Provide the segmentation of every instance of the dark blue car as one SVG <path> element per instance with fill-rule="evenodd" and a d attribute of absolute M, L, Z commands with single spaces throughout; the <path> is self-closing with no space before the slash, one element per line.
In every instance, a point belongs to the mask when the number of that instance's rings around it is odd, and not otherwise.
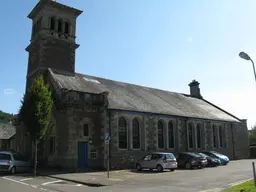
<path fill-rule="evenodd" d="M 207 155 L 211 157 L 219 159 L 221 163 L 221 165 L 227 165 L 229 162 L 229 158 L 226 156 L 217 152 L 213 151 L 202 151 L 204 152 L 200 152 Z"/>

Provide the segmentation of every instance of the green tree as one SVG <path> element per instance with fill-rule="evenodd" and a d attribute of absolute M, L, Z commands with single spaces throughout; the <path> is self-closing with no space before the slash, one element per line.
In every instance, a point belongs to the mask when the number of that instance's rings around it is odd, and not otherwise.
<path fill-rule="evenodd" d="M 248 130 L 249 142 L 250 145 L 256 145 L 256 123 L 252 128 L 251 130 Z"/>
<path fill-rule="evenodd" d="M 40 141 L 45 135 L 47 131 L 49 123 L 49 118 L 51 114 L 52 110 L 52 107 L 53 103 L 51 91 L 50 92 L 49 87 L 44 81 L 44 79 L 42 75 L 41 75 L 33 81 L 31 88 L 29 89 L 23 98 L 23 101 L 21 101 L 21 105 L 18 116 L 19 120 L 19 122 L 21 122 L 26 126 L 28 134 L 29 133 L 31 137 L 31 138 L 35 145 L 34 172 L 34 176 L 36 176 L 37 162 L 37 146 Z"/>
<path fill-rule="evenodd" d="M 15 120 L 16 116 L 12 114 L 6 113 L 0 110 L 0 123 L 11 123 L 9 122 L 13 123 Z"/>

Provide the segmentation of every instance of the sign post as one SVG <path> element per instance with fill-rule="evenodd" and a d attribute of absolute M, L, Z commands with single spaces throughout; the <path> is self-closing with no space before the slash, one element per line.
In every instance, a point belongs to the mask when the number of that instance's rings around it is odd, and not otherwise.
<path fill-rule="evenodd" d="M 109 133 L 106 133 L 105 138 L 105 142 L 107 149 L 107 176 L 109 179 L 109 172 L 110 168 L 109 157 L 110 156 L 109 153 L 109 148 L 110 148 L 109 144 L 110 138 Z"/>
<path fill-rule="evenodd" d="M 252 162 L 253 172 L 254 180 L 254 184 L 256 187 L 256 177 L 255 168 L 255 164 L 256 163 Z"/>

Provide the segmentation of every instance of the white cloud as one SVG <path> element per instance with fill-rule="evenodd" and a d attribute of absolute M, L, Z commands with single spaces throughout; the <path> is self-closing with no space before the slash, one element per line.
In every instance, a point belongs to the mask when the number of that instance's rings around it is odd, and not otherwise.
<path fill-rule="evenodd" d="M 187 40 L 188 42 L 189 43 L 190 43 L 194 40 L 190 37 L 189 36 Z"/>
<path fill-rule="evenodd" d="M 15 90 L 11 88 L 8 88 L 4 90 L 4 95 L 12 95 L 16 93 L 16 91 Z"/>
<path fill-rule="evenodd" d="M 239 90 L 229 90 L 222 92 L 215 93 L 213 92 L 209 92 L 204 94 L 206 99 L 222 108 L 223 109 L 236 116 L 241 119 L 247 119 L 247 124 L 249 129 L 250 128 L 256 123 L 256 91 L 255 87 L 246 87 L 246 88 Z"/>

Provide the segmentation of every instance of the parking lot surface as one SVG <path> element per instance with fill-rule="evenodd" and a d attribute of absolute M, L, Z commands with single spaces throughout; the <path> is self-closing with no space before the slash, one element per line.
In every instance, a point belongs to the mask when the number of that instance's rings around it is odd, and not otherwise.
<path fill-rule="evenodd" d="M 68 182 L 61 179 L 41 176 L 34 178 L 27 174 L 9 175 L 1 175 L 0 180 L 1 192 L 24 192 L 44 191 L 49 192 L 69 192 L 74 191 L 78 192 L 83 191 L 105 191 L 109 192 L 126 191 L 131 191 L 135 192 L 138 191 L 142 192 L 165 191 L 175 191 L 180 192 L 184 191 L 197 192 L 216 192 L 221 191 L 225 188 L 233 185 L 238 182 L 252 178 L 253 174 L 252 169 L 252 160 L 241 160 L 237 161 L 232 161 L 226 166 L 222 166 L 210 168 L 187 170 L 177 170 L 173 172 L 168 171 L 161 173 L 145 171 L 141 172 L 131 171 L 119 171 L 111 174 L 111 179 L 118 181 L 115 185 L 103 187 L 90 187 L 73 182 Z M 84 173 L 85 175 L 89 175 L 93 178 L 97 179 L 98 176 L 106 174 L 107 173 Z M 83 177 L 83 174 L 79 173 L 79 177 Z"/>

